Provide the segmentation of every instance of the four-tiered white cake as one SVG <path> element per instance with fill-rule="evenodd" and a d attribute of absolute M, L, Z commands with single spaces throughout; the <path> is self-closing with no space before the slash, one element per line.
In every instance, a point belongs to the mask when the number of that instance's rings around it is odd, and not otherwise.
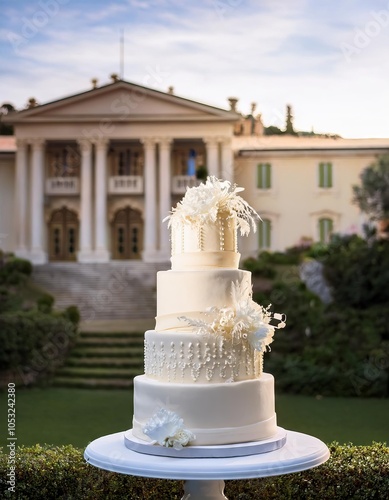
<path fill-rule="evenodd" d="M 134 399 L 133 436 L 139 440 L 177 449 L 188 445 L 207 446 L 249 442 L 269 439 L 277 433 L 274 397 L 274 377 L 262 371 L 263 352 L 272 341 L 275 328 L 284 327 L 284 315 L 272 314 L 252 300 L 251 272 L 238 269 L 240 256 L 237 247 L 237 231 L 246 236 L 252 227 L 255 231 L 257 214 L 238 194 L 242 189 L 210 176 L 205 184 L 189 189 L 168 218 L 171 231 L 172 270 L 157 273 L 157 313 L 155 330 L 145 332 L 145 374 L 134 378 Z"/>

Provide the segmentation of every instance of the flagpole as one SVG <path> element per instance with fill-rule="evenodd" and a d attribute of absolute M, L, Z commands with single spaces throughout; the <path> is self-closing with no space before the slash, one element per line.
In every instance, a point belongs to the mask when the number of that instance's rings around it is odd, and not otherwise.
<path fill-rule="evenodd" d="M 121 30 L 120 43 L 120 79 L 123 80 L 124 76 L 124 29 Z"/>

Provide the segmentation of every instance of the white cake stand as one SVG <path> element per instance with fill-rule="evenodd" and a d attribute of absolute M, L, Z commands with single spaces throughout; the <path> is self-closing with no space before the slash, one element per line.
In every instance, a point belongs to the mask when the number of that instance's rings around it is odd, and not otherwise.
<path fill-rule="evenodd" d="M 105 470 L 136 476 L 178 480 L 185 480 L 184 493 L 182 500 L 225 500 L 224 489 L 224 480 L 258 478 L 297 472 L 315 467 L 325 462 L 330 456 L 327 446 L 317 438 L 296 432 L 287 431 L 286 444 L 281 448 L 270 452 L 253 455 L 224 458 L 176 458 L 144 454 L 129 449 L 125 446 L 124 431 L 102 437 L 95 440 L 88 445 L 84 454 L 86 461 L 92 465 Z"/>

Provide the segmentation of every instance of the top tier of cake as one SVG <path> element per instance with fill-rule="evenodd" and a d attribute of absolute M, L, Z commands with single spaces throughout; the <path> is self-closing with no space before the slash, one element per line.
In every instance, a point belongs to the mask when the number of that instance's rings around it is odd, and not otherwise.
<path fill-rule="evenodd" d="M 251 226 L 255 231 L 255 221 L 258 217 L 256 213 L 237 193 L 244 189 L 231 185 L 230 181 L 221 181 L 213 177 L 208 177 L 206 183 L 189 189 L 168 218 L 171 232 L 172 269 L 177 271 L 210 268 L 238 268 L 240 256 L 237 246 L 237 234 L 238 228 L 243 236 L 248 234 Z"/>
<path fill-rule="evenodd" d="M 209 222 L 202 224 L 192 225 L 185 223 L 173 225 L 171 229 L 171 246 L 172 256 L 171 261 L 173 270 L 188 270 L 211 267 L 214 268 L 238 268 L 239 264 L 240 255 L 237 250 L 237 226 L 236 221 L 229 213 L 218 213 L 215 222 Z"/>

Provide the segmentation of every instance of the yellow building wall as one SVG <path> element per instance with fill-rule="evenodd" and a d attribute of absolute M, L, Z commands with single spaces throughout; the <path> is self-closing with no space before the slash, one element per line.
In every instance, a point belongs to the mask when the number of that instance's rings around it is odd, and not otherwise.
<path fill-rule="evenodd" d="M 296 152 L 286 153 L 264 152 L 254 157 L 236 157 L 235 183 L 246 188 L 242 195 L 255 208 L 262 218 L 270 219 L 272 223 L 271 244 L 270 251 L 282 250 L 300 243 L 302 238 L 310 238 L 314 241 L 319 241 L 318 220 L 322 217 L 332 218 L 334 225 L 334 232 L 339 233 L 361 232 L 364 219 L 357 206 L 352 203 L 352 186 L 360 183 L 359 176 L 362 170 L 374 161 L 375 157 L 357 152 L 336 152 L 332 154 L 328 152 Z M 270 163 L 272 174 L 271 190 L 257 189 L 257 167 L 258 163 Z M 333 166 L 333 188 L 319 189 L 318 166 L 320 162 L 330 162 Z M 245 256 L 258 254 L 258 233 L 241 242 L 241 252 Z"/>

